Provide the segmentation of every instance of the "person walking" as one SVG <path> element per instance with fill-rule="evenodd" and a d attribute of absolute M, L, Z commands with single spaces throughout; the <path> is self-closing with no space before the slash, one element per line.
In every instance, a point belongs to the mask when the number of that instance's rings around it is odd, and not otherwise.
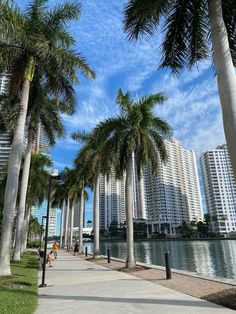
<path fill-rule="evenodd" d="M 77 240 L 74 246 L 74 256 L 75 256 L 77 252 L 77 256 L 79 251 L 79 246 Z"/>
<path fill-rule="evenodd" d="M 47 261 L 49 265 L 49 267 L 53 267 L 52 264 L 52 263 L 54 260 L 53 253 L 54 253 L 52 249 L 47 255 Z"/>
<path fill-rule="evenodd" d="M 58 242 L 55 241 L 53 245 L 54 259 L 57 259 L 58 254 L 58 250 L 59 246 Z"/>

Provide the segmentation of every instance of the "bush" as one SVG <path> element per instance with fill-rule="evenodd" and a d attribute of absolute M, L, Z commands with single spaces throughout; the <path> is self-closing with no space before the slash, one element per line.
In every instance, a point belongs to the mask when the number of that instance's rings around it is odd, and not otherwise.
<path fill-rule="evenodd" d="M 40 244 L 40 240 L 31 240 L 33 241 L 28 241 L 27 244 L 27 248 L 35 248 L 39 247 L 41 243 Z"/>

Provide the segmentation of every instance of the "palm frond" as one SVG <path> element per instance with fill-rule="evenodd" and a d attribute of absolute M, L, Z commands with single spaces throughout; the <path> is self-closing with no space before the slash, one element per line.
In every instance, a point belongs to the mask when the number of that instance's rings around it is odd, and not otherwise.
<path fill-rule="evenodd" d="M 154 33 L 162 15 L 166 12 L 170 1 L 166 0 L 158 0 L 160 1 L 152 0 L 147 1 L 139 0 L 130 0 L 126 5 L 124 9 L 124 30 L 128 35 L 128 40 L 137 40 L 139 36 L 143 35 L 150 36 Z"/>
<path fill-rule="evenodd" d="M 224 0 L 222 2 L 223 16 L 225 24 L 227 31 L 230 49 L 232 58 L 235 67 L 236 65 L 236 4 L 234 0 Z"/>

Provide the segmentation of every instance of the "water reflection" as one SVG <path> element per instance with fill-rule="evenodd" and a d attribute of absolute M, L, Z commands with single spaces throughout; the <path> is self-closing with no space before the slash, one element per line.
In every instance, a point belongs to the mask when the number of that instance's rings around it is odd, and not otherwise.
<path fill-rule="evenodd" d="M 164 266 L 164 252 L 169 251 L 171 258 L 171 266 L 177 269 L 186 270 L 213 277 L 221 277 L 233 279 L 236 279 L 236 240 L 211 240 L 207 241 L 149 241 L 135 242 L 136 260 L 148 264 L 152 264 Z M 109 247 L 112 256 L 124 259 L 126 258 L 126 242 L 101 242 L 101 254 L 106 255 L 107 250 Z M 88 246 L 88 251 L 92 252 L 92 243 L 85 244 Z"/>

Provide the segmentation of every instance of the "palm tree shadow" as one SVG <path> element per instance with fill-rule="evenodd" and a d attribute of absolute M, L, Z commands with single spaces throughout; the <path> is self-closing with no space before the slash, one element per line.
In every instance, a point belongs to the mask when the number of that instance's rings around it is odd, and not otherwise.
<path fill-rule="evenodd" d="M 195 307 L 210 308 L 218 308 L 218 306 L 209 302 L 206 302 L 202 300 L 186 300 L 156 299 L 142 298 L 144 299 L 138 298 L 119 298 L 115 297 L 81 296 L 77 296 L 55 295 L 48 295 L 44 294 L 39 296 L 40 299 L 62 300 L 84 301 L 95 302 L 107 302 L 124 303 L 145 304 L 154 304 L 161 305 L 159 304 L 167 305 L 186 306 L 190 307 L 191 306 Z"/>

